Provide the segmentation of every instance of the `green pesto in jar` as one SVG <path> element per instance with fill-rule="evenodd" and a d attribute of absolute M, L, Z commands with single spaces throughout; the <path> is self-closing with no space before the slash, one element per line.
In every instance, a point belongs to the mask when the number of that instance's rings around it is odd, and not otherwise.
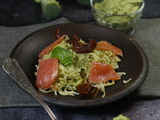
<path fill-rule="evenodd" d="M 95 11 L 94 15 L 97 22 L 101 25 L 105 26 L 109 26 L 113 28 L 115 28 L 121 31 L 124 31 L 131 28 L 135 23 L 141 16 L 141 12 L 137 12 L 140 8 L 142 4 L 143 1 L 141 0 L 103 0 L 103 1 L 98 3 L 98 2 L 94 4 Z"/>
<path fill-rule="evenodd" d="M 98 10 L 103 12 L 107 14 L 114 15 L 125 15 L 133 13 L 139 10 L 140 6 L 142 2 L 142 0 L 103 0 L 102 2 L 98 3 L 95 4 L 95 8 Z"/>

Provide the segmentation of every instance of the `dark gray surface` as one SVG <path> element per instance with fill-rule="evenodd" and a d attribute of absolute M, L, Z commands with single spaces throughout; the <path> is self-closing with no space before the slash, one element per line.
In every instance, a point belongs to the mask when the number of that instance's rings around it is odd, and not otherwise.
<path fill-rule="evenodd" d="M 57 116 L 58 120 L 113 120 L 113 117 L 115 117 L 119 115 L 120 114 L 122 114 L 129 117 L 132 120 L 160 120 L 160 99 L 155 100 L 149 99 L 151 100 L 142 101 L 140 100 L 135 102 L 131 101 L 121 101 L 112 104 L 99 107 L 89 108 L 69 108 L 55 107 L 51 107 L 52 111 L 54 111 L 56 116 Z M 42 107 L 28 107 L 26 108 L 6 108 L 0 109 L 0 116 L 3 116 L 3 119 L 0 118 L 0 120 L 50 120 L 49 116 L 46 113 L 43 109 Z"/>
<path fill-rule="evenodd" d="M 148 57 L 149 63 L 149 69 L 148 76 L 146 79 L 146 80 L 142 86 L 139 90 L 139 96 L 144 97 L 160 97 L 160 73 L 159 75 L 160 67 L 160 53 L 159 55 L 160 47 L 160 19 L 156 18 L 158 19 L 143 19 L 137 24 L 136 28 L 135 33 L 133 36 L 133 37 L 139 44 L 144 50 L 146 53 Z"/>
<path fill-rule="evenodd" d="M 160 97 L 160 89 L 159 84 L 160 86 L 160 79 L 159 81 L 160 76 L 159 71 L 160 65 L 159 67 L 160 59 L 160 53 L 159 55 L 160 47 L 160 38 L 159 34 L 160 28 L 160 19 L 156 18 L 158 19 L 141 19 L 137 25 L 136 27 L 136 31 L 133 37 L 142 47 L 146 53 L 148 57 L 149 61 L 149 72 L 145 82 L 144 83 L 135 93 L 131 95 L 132 99 L 134 97 L 135 99 L 140 98 L 148 98 Z M 18 27 L 0 27 L 0 45 L 2 45 L 0 48 L 0 64 L 4 63 L 2 61 L 10 55 L 11 51 L 20 40 L 21 40 L 29 34 L 41 28 L 43 28 L 52 25 L 61 23 L 65 23 L 69 22 L 68 20 L 64 18 L 60 18 L 52 22 L 44 24 L 40 24 L 28 26 Z M 0 103 L 0 107 L 4 107 L 25 106 L 35 106 L 39 105 L 33 98 L 23 92 L 7 74 L 5 74 L 1 67 L 0 69 L 0 97 L 1 95 Z"/>

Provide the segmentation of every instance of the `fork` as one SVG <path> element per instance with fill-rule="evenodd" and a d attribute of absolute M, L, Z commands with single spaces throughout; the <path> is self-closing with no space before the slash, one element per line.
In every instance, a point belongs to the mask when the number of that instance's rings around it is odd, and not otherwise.
<path fill-rule="evenodd" d="M 20 66 L 18 62 L 18 61 L 13 58 L 8 58 L 4 60 L 4 65 L 3 63 L 2 67 L 7 74 L 16 82 L 19 86 L 33 97 L 39 102 L 46 111 L 52 120 L 57 120 L 57 118 L 56 117 L 52 111 L 49 107 L 42 99 L 37 93 L 27 77 Z"/>

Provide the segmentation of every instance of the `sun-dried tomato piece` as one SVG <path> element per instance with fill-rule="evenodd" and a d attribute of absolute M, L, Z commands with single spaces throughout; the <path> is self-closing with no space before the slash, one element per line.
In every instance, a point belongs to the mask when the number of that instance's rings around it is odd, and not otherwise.
<path fill-rule="evenodd" d="M 96 48 L 97 42 L 96 41 L 92 39 L 89 39 L 87 40 L 91 42 L 87 43 L 83 43 L 79 41 L 81 40 L 75 35 L 73 35 L 72 40 L 73 47 L 76 53 L 86 53 L 91 52 Z"/>
<path fill-rule="evenodd" d="M 55 37 L 56 39 L 60 38 L 60 32 L 58 28 L 55 33 Z"/>
<path fill-rule="evenodd" d="M 79 85 L 78 86 L 77 88 L 80 95 L 86 97 L 96 98 L 97 95 L 99 90 L 97 87 L 95 87 L 92 85 L 88 83 L 84 83 Z"/>

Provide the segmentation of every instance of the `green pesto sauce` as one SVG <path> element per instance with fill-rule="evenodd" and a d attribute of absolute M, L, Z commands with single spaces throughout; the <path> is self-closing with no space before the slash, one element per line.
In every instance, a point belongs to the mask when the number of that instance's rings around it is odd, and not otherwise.
<path fill-rule="evenodd" d="M 120 115 L 112 119 L 115 120 L 129 120 L 131 119 L 127 117 L 122 115 Z"/>
<path fill-rule="evenodd" d="M 139 10 L 140 6 L 142 2 L 142 0 L 103 0 L 102 2 L 98 3 L 95 4 L 95 8 L 98 10 L 108 14 L 115 15 L 125 15 L 133 13 Z"/>
<path fill-rule="evenodd" d="M 98 3 L 98 2 L 94 4 L 95 9 L 94 15 L 96 20 L 100 25 L 107 26 L 114 28 L 120 31 L 125 31 L 132 28 L 133 26 L 136 22 L 141 16 L 141 12 L 140 12 L 136 14 L 132 14 L 132 13 L 136 13 L 140 8 L 142 4 L 143 1 L 141 0 L 103 0 L 103 1 Z M 102 12 L 99 12 L 100 11 Z"/>

